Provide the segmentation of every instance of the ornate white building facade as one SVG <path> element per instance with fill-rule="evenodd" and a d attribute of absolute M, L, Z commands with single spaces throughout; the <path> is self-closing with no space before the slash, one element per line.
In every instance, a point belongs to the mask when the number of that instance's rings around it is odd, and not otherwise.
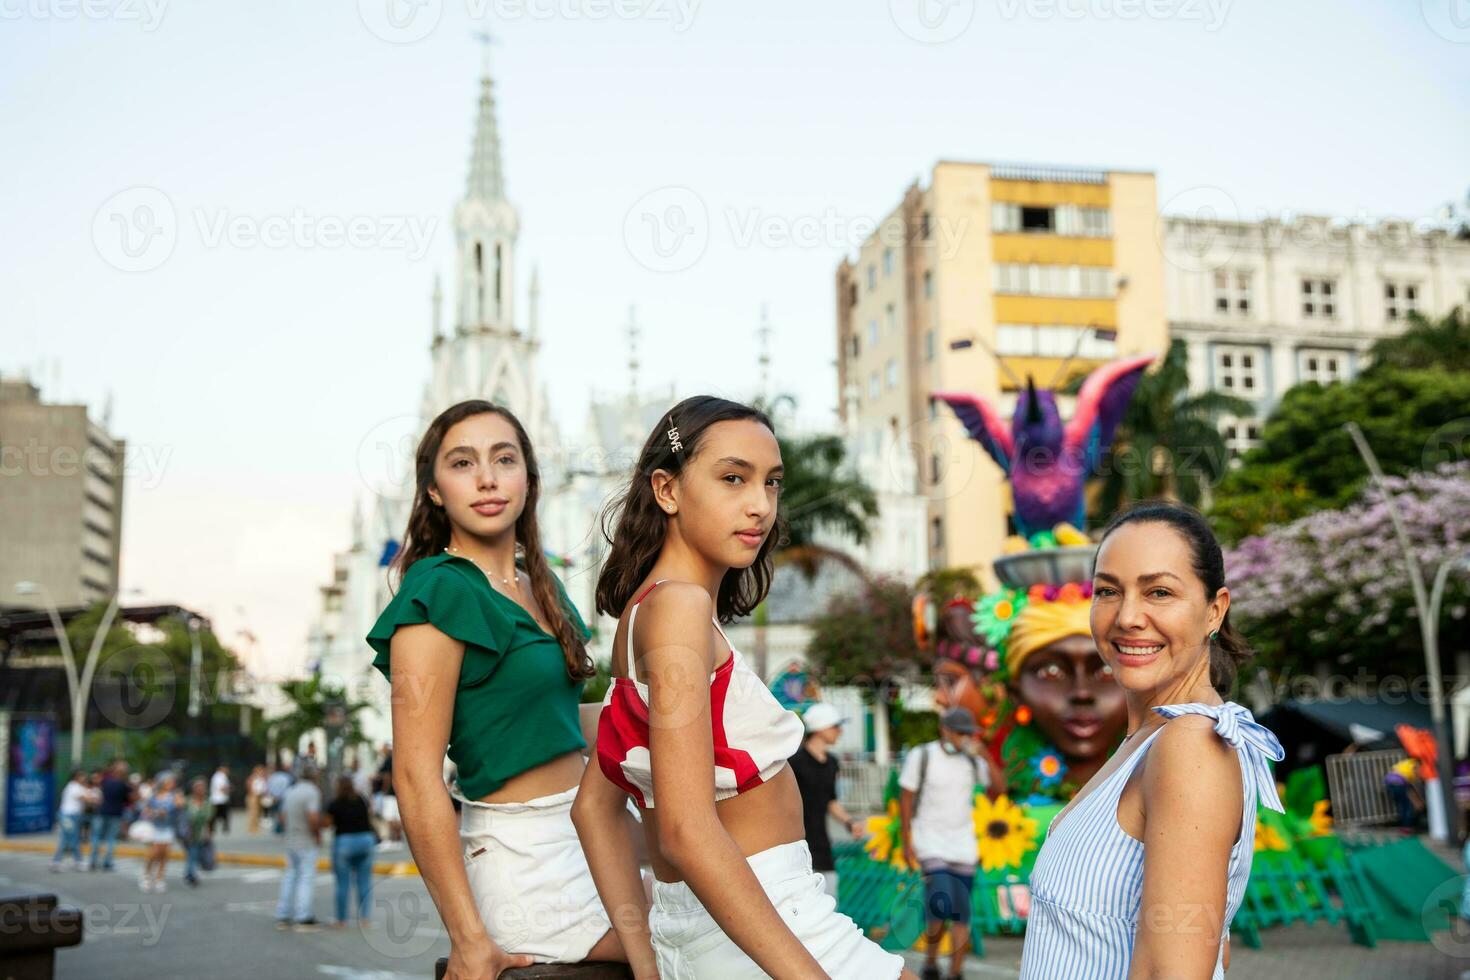
<path fill-rule="evenodd" d="M 1433 319 L 1470 302 L 1470 243 L 1438 228 L 1426 230 L 1404 221 L 1348 222 L 1321 216 L 1302 216 L 1287 220 L 1227 221 L 1168 216 L 1162 219 L 1165 256 L 1166 311 L 1171 335 L 1188 342 L 1190 387 L 1195 393 L 1214 389 L 1247 399 L 1256 409 L 1247 417 L 1221 419 L 1222 430 L 1233 458 L 1260 443 L 1261 426 L 1286 390 L 1300 383 L 1347 381 L 1366 366 L 1366 353 L 1376 339 L 1402 332 L 1412 311 Z"/>

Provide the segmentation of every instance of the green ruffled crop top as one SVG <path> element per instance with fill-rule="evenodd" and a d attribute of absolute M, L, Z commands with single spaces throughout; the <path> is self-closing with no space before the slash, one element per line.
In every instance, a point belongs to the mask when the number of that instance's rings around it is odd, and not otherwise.
<path fill-rule="evenodd" d="M 390 640 L 398 627 L 428 622 L 465 645 L 446 754 L 457 766 L 460 791 L 467 799 L 476 800 L 500 788 L 509 778 L 570 751 L 587 748 L 578 719 L 583 682 L 568 679 L 561 645 L 518 603 L 494 590 L 480 568 L 461 556 L 443 553 L 418 560 L 406 571 L 399 588 L 365 639 L 376 654 L 372 664 L 390 681 Z M 558 580 L 557 591 L 574 626 L 588 639 L 591 634 Z"/>

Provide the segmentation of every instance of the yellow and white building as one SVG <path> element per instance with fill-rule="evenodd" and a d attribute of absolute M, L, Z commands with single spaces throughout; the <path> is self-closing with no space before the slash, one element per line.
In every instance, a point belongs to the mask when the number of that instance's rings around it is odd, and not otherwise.
<path fill-rule="evenodd" d="M 881 459 L 886 472 L 867 474 L 878 485 L 906 478 L 926 501 L 929 566 L 968 567 L 988 576 L 989 563 L 1011 531 L 1008 492 L 1002 472 L 944 406 L 929 402 L 933 390 L 961 390 L 985 396 L 1009 419 L 1017 387 L 998 367 L 991 348 L 1022 385 L 1030 374 L 1039 386 L 1063 383 L 1059 370 L 1078 375 L 1120 355 L 1165 351 L 1168 337 L 1155 182 L 1153 173 L 946 162 L 936 163 L 926 186 L 917 181 L 836 274 L 838 371 L 843 423 L 865 459 Z M 1071 399 L 1060 398 L 1063 419 L 1070 415 Z"/>

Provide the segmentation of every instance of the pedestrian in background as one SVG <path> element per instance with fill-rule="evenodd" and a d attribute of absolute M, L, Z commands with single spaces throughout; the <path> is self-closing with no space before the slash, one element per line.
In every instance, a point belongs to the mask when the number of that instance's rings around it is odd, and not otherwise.
<path fill-rule="evenodd" d="M 836 788 L 839 764 L 831 749 L 840 738 L 843 719 L 833 705 L 817 702 L 808 707 L 801 715 L 806 734 L 801 746 L 789 761 L 801 794 L 806 837 L 812 857 L 812 869 L 823 876 L 825 893 L 837 897 L 837 877 L 827 822 L 829 815 L 841 822 L 853 838 L 862 835 L 862 825 L 838 801 Z"/>
<path fill-rule="evenodd" d="M 132 786 L 128 779 L 128 764 L 123 760 L 118 758 L 104 774 L 98 789 L 99 801 L 93 819 L 90 870 L 113 870 L 113 857 L 115 844 L 125 812 L 132 800 L 133 793 Z"/>
<path fill-rule="evenodd" d="M 182 796 L 178 791 L 176 777 L 172 772 L 163 772 L 155 780 L 151 791 L 141 808 L 139 816 L 151 826 L 149 852 L 139 884 L 143 892 L 164 892 L 166 887 L 164 878 L 171 848 L 177 837 L 176 827 L 184 804 Z"/>
<path fill-rule="evenodd" d="M 336 928 L 344 928 L 348 922 L 349 885 L 353 885 L 357 899 L 355 917 L 359 926 L 366 925 L 370 917 L 368 901 L 371 888 L 372 864 L 376 835 L 372 828 L 367 800 L 359 793 L 351 775 L 338 777 L 334 799 L 326 808 L 325 823 L 333 828 L 332 866 L 335 878 Z"/>
<path fill-rule="evenodd" d="M 266 778 L 266 793 L 268 801 L 268 808 L 274 834 L 282 834 L 281 805 L 286 792 L 293 781 L 293 777 L 278 757 L 274 771 Z"/>
<path fill-rule="evenodd" d="M 204 848 L 212 840 L 213 807 L 207 796 L 207 785 L 203 777 L 192 780 L 190 794 L 185 804 L 184 814 L 186 864 L 184 879 L 191 888 L 198 885 L 197 869 L 201 866 Z"/>
<path fill-rule="evenodd" d="M 315 931 L 317 924 L 312 907 L 313 890 L 321 826 L 321 793 L 316 783 L 317 773 L 315 761 L 305 756 L 299 762 L 297 780 L 287 789 L 280 806 L 287 862 L 275 915 L 277 929 L 295 928 L 300 931 Z"/>
<path fill-rule="evenodd" d="M 230 796 L 233 788 L 229 775 L 230 771 L 228 765 L 220 765 L 215 772 L 209 784 L 209 801 L 213 809 L 210 826 L 212 832 L 217 823 L 222 823 L 225 833 L 229 833 L 229 814 Z"/>
<path fill-rule="evenodd" d="M 93 797 L 94 791 L 87 785 L 84 772 L 74 769 L 62 792 L 58 812 L 58 821 L 60 833 L 57 849 L 50 864 L 50 871 L 78 870 L 82 863 L 80 834 L 87 801 Z"/>
<path fill-rule="evenodd" d="M 962 707 L 953 707 L 940 718 L 940 739 L 914 747 L 906 756 L 900 776 L 903 848 L 911 867 L 922 871 L 926 922 L 926 962 L 921 975 L 924 980 L 939 980 L 938 951 L 947 932 L 951 943 L 951 977 L 963 977 L 963 963 L 969 948 L 973 882 L 978 858 L 978 844 L 974 816 L 975 790 L 981 787 L 992 800 L 1000 793 L 985 757 L 977 751 L 978 726 L 972 712 Z"/>
<path fill-rule="evenodd" d="M 246 788 L 247 830 L 251 835 L 259 833 L 264 799 L 267 793 L 266 767 L 257 764 L 251 771 L 247 779 Z"/>

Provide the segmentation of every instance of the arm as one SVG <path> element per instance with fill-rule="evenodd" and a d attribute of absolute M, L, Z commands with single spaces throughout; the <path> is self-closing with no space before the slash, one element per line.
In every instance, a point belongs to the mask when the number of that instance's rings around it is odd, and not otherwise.
<path fill-rule="evenodd" d="M 587 765 L 570 814 L 604 908 L 611 919 L 636 978 L 657 977 L 658 973 L 648 925 L 649 908 L 636 856 L 625 821 L 627 799 L 623 791 L 608 781 L 595 757 Z"/>
<path fill-rule="evenodd" d="M 392 724 L 394 755 L 393 782 L 403 826 L 414 861 L 450 937 L 451 951 L 446 979 L 495 977 L 508 966 L 530 966 L 531 956 L 509 956 L 491 940 L 474 901 L 459 845 L 458 822 L 443 782 L 442 763 L 447 745 L 464 646 L 428 623 L 399 627 L 391 640 Z"/>
<path fill-rule="evenodd" d="M 834 799 L 828 804 L 827 811 L 832 817 L 841 821 L 852 836 L 859 836 L 862 829 L 858 822 L 842 805 L 838 800 Z M 857 825 L 857 830 L 853 828 Z"/>
<path fill-rule="evenodd" d="M 1211 718 L 1187 715 L 1172 722 L 1151 747 L 1140 777 L 1145 824 L 1143 889 L 1129 980 L 1176 980 L 1211 977 L 1223 938 L 1229 856 L 1241 826 L 1244 806 L 1239 765 L 1235 751 L 1213 734 Z"/>
<path fill-rule="evenodd" d="M 635 624 L 636 648 L 646 651 L 640 662 L 650 688 L 649 725 L 659 847 L 665 858 L 677 869 L 723 931 L 765 972 L 774 978 L 826 978 L 818 962 L 795 937 L 770 902 L 752 869 L 719 820 L 713 798 L 713 747 L 709 679 L 715 660 L 711 623 L 712 601 L 702 588 L 688 583 L 671 583 L 649 596 Z"/>
<path fill-rule="evenodd" d="M 905 859 L 910 869 L 919 870 L 918 860 L 913 850 L 911 830 L 914 814 L 914 790 L 903 788 L 900 795 L 901 831 L 901 840 Z"/>

